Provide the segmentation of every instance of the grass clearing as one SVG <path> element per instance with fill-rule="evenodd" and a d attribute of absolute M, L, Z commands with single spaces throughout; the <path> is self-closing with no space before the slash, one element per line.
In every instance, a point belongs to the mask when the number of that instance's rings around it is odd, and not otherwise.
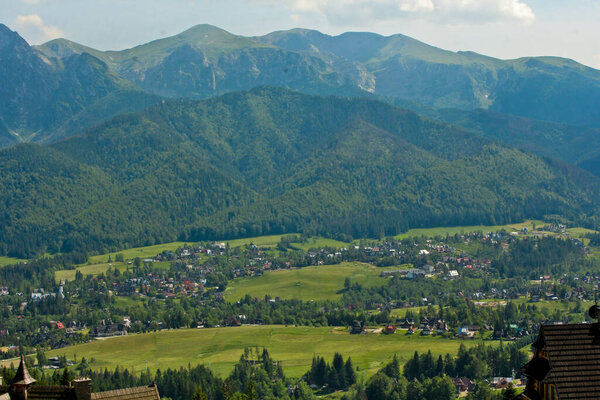
<path fill-rule="evenodd" d="M 419 315 L 420 311 L 423 310 L 427 310 L 429 306 L 415 306 L 413 307 L 408 307 L 392 309 L 391 313 L 390 314 L 395 317 L 398 318 L 405 318 L 408 311 L 410 311 L 416 314 L 417 315 Z M 434 306 L 437 311 L 438 306 Z"/>
<path fill-rule="evenodd" d="M 126 271 L 128 267 L 133 269 L 133 266 L 123 262 L 114 262 L 110 263 L 103 263 L 88 265 L 83 265 L 71 270 L 61 270 L 55 272 L 55 282 L 66 281 L 71 281 L 75 279 L 76 271 L 80 271 L 84 276 L 91 275 L 96 276 L 107 272 L 109 268 L 118 269 L 122 272 Z M 153 270 L 168 270 L 170 267 L 170 262 L 155 262 L 151 264 Z"/>
<path fill-rule="evenodd" d="M 566 229 L 570 236 L 572 237 L 581 238 L 588 234 L 593 234 L 598 232 L 594 230 L 581 227 L 576 227 L 574 228 L 568 228 Z"/>
<path fill-rule="evenodd" d="M 307 252 L 311 248 L 319 248 L 330 247 L 338 249 L 343 247 L 347 248 L 349 247 L 349 243 L 327 238 L 319 237 L 310 237 L 306 242 L 300 243 L 292 243 L 293 246 L 301 249 Z"/>
<path fill-rule="evenodd" d="M 139 256 L 140 259 L 153 257 L 164 251 L 174 251 L 178 248 L 182 247 L 186 244 L 194 244 L 190 242 L 171 242 L 157 245 L 133 248 L 125 250 L 98 255 L 89 257 L 88 264 L 93 264 L 108 263 L 109 256 L 114 261 L 116 254 L 122 254 L 125 260 L 132 260 Z"/>
<path fill-rule="evenodd" d="M 26 262 L 29 260 L 23 259 L 15 258 L 3 256 L 0 256 L 0 267 L 7 266 L 5 265 L 10 265 Z"/>
<path fill-rule="evenodd" d="M 418 237 L 422 236 L 429 237 L 462 234 L 481 231 L 482 232 L 491 232 L 505 230 L 508 232 L 514 231 L 518 231 L 525 227 L 532 231 L 534 223 L 536 226 L 542 226 L 546 224 L 544 221 L 536 220 L 527 220 L 523 222 L 512 224 L 490 226 L 486 225 L 461 226 L 412 229 L 405 233 L 395 236 L 396 239 L 402 239 L 410 237 Z"/>
<path fill-rule="evenodd" d="M 93 342 L 47 352 L 48 356 L 64 355 L 71 359 L 75 353 L 78 358 L 84 357 L 88 360 L 95 359 L 91 367 L 98 370 L 106 368 L 112 369 L 118 365 L 140 372 L 145 368 L 147 362 L 150 370 L 175 368 L 182 366 L 202 364 L 206 365 L 222 376 L 230 372 L 245 348 L 258 346 L 267 348 L 275 360 L 280 360 L 287 376 L 298 378 L 310 368 L 313 355 L 322 355 L 330 362 L 335 352 L 341 352 L 345 357 L 351 356 L 354 364 L 369 374 L 373 374 L 396 353 L 403 363 L 413 356 L 414 351 L 425 352 L 431 350 L 434 355 L 450 353 L 455 355 L 461 343 L 470 346 L 477 344 L 477 340 L 465 341 L 435 337 L 408 336 L 403 334 L 387 335 L 370 334 L 364 335 L 354 335 L 329 327 L 242 326 L 233 328 L 183 329 L 132 335 Z"/>
<path fill-rule="evenodd" d="M 84 276 L 91 275 L 96 276 L 102 273 L 106 273 L 109 268 L 118 268 L 121 272 L 125 271 L 127 267 L 127 263 L 118 262 L 113 263 L 104 263 L 89 265 L 82 266 L 72 270 L 61 270 L 55 272 L 55 279 L 57 282 L 64 281 L 70 281 L 74 280 L 76 275 L 76 271 L 80 271 Z"/>
<path fill-rule="evenodd" d="M 236 279 L 231 282 L 225 291 L 226 299 L 230 301 L 236 301 L 248 294 L 253 297 L 262 298 L 267 295 L 284 299 L 298 299 L 306 301 L 313 300 L 333 300 L 341 297 L 339 291 L 343 289 L 345 278 L 349 277 L 352 282 L 358 282 L 365 286 L 373 286 L 385 284 L 386 279 L 380 276 L 382 269 L 363 263 L 353 262 L 334 265 L 309 266 L 304 268 L 269 271 L 258 277 L 248 277 Z"/>
<path fill-rule="evenodd" d="M 222 242 L 228 243 L 230 247 L 238 247 L 253 244 L 259 247 L 274 247 L 280 242 L 281 238 L 289 235 L 274 235 L 246 238 L 223 241 Z"/>

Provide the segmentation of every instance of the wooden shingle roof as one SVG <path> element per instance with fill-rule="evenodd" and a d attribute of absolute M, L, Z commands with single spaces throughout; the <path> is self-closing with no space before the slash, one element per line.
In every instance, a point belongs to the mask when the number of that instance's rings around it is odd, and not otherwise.
<path fill-rule="evenodd" d="M 161 400 L 156 386 L 153 383 L 152 385 L 108 391 L 96 393 L 91 393 L 91 400 Z M 75 388 L 67 386 L 57 386 L 31 385 L 27 391 L 27 396 L 28 400 L 79 400 Z M 11 400 L 11 386 L 7 385 L 0 385 L 0 400 Z"/>
<path fill-rule="evenodd" d="M 25 364 L 23 355 L 21 355 L 20 363 L 16 373 L 11 383 L 13 385 L 23 385 L 27 386 L 32 384 L 36 382 L 36 380 L 32 378 Z"/>
<path fill-rule="evenodd" d="M 29 388 L 27 392 L 27 396 L 28 400 L 77 400 L 77 396 L 74 389 L 66 386 L 34 385 Z"/>
<path fill-rule="evenodd" d="M 144 386 L 122 389 L 108 391 L 96 393 L 92 393 L 91 398 L 93 400 L 159 400 L 160 398 L 156 385 L 153 384 L 149 386 Z"/>
<path fill-rule="evenodd" d="M 522 370 L 525 374 L 531 376 L 537 372 L 536 379 L 555 385 L 559 399 L 600 399 L 600 323 L 586 324 L 542 325 L 538 338 L 534 345 L 539 351 L 546 352 L 548 361 L 547 367 L 540 369 L 540 365 L 533 365 L 534 362 L 541 363 L 534 358 Z"/>
<path fill-rule="evenodd" d="M 67 386 L 55 386 L 37 385 L 33 385 L 28 388 L 27 393 L 28 400 L 78 400 L 74 389 Z M 0 400 L 11 399 L 11 386 L 6 385 L 4 386 L 0 386 Z"/>

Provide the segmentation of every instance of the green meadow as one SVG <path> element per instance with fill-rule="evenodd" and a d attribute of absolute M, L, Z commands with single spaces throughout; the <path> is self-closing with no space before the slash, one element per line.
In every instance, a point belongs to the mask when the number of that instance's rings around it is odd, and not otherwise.
<path fill-rule="evenodd" d="M 7 266 L 5 265 L 17 264 L 22 262 L 26 262 L 28 260 L 23 259 L 13 258 L 12 257 L 0 256 L 0 267 Z"/>
<path fill-rule="evenodd" d="M 114 261 L 116 254 L 122 254 L 125 260 L 132 260 L 139 257 L 140 259 L 153 257 L 164 251 L 175 251 L 176 249 L 184 246 L 187 242 L 172 242 L 163 244 L 141 247 L 133 248 L 115 252 L 108 253 L 100 255 L 90 256 L 87 264 L 95 264 L 108 263 L 109 256 Z"/>
<path fill-rule="evenodd" d="M 344 287 L 344 283 L 346 276 L 353 282 L 357 282 L 365 286 L 383 285 L 387 279 L 380 277 L 382 269 L 368 264 L 353 262 L 334 265 L 311 266 L 299 269 L 271 271 L 265 272 L 261 277 L 248 277 L 236 279 L 230 282 L 225 293 L 227 301 L 236 301 L 248 294 L 252 297 L 262 298 L 267 295 L 284 299 L 298 299 L 306 301 L 315 300 L 333 300 L 342 296 L 340 292 Z"/>
<path fill-rule="evenodd" d="M 295 247 L 307 251 L 312 248 L 320 248 L 329 247 L 338 249 L 343 247 L 347 248 L 350 244 L 349 243 L 327 238 L 319 237 L 310 237 L 306 242 L 298 243 L 291 243 Z"/>
<path fill-rule="evenodd" d="M 281 361 L 285 373 L 289 376 L 299 378 L 309 369 L 314 355 L 321 355 L 330 361 L 335 351 L 352 358 L 354 364 L 371 375 L 396 354 L 403 363 L 413 355 L 414 351 L 425 352 L 431 350 L 434 355 L 456 353 L 461 343 L 470 346 L 477 344 L 477 340 L 463 341 L 438 337 L 424 337 L 399 333 L 392 335 L 371 334 L 351 335 L 344 329 L 325 327 L 244 326 L 228 328 L 164 330 L 164 331 L 100 340 L 48 352 L 48 356 L 64 355 L 71 359 L 75 354 L 78 359 L 94 360 L 90 366 L 95 369 L 113 368 L 118 365 L 138 372 L 146 368 L 146 363 L 151 370 L 173 368 L 177 368 L 181 366 L 203 364 L 210 367 L 220 375 L 228 374 L 240 357 L 246 347 L 266 347 L 275 359 Z"/>
<path fill-rule="evenodd" d="M 133 267 L 124 262 L 115 262 L 109 263 L 105 263 L 101 263 L 88 265 L 83 265 L 71 270 L 61 270 L 55 272 L 55 282 L 66 281 L 71 281 L 75 279 L 76 271 L 80 271 L 84 276 L 91 275 L 96 276 L 107 272 L 110 268 L 114 269 L 118 269 L 122 272 L 129 268 Z M 169 269 L 171 263 L 167 262 L 156 262 L 151 264 L 153 269 Z"/>
<path fill-rule="evenodd" d="M 518 231 L 525 227 L 526 227 L 531 231 L 534 223 L 537 226 L 541 226 L 547 224 L 543 221 L 537 220 L 527 220 L 520 223 L 501 225 L 479 225 L 465 226 L 443 227 L 412 229 L 402 234 L 395 236 L 395 238 L 400 239 L 423 236 L 428 237 L 451 235 L 468 233 L 481 231 L 482 232 L 493 232 L 502 230 L 506 230 L 507 232 Z"/>
<path fill-rule="evenodd" d="M 109 257 L 114 261 L 116 254 L 122 254 L 125 260 L 131 260 L 137 257 L 142 258 L 147 258 L 152 257 L 164 251 L 173 251 L 184 246 L 186 244 L 195 246 L 195 242 L 181 242 L 179 241 L 149 246 L 139 247 L 97 255 L 91 256 L 86 264 L 100 264 L 109 262 Z M 282 237 L 291 235 L 293 234 L 286 234 L 284 235 L 271 235 L 229 240 L 215 241 L 217 242 L 228 243 L 230 247 L 238 247 L 251 244 L 261 247 L 274 247 L 280 242 Z M 307 242 L 301 243 L 293 243 L 294 247 L 306 249 L 317 247 L 341 247 L 348 246 L 348 243 L 321 237 L 310 237 Z M 0 257 L 0 266 L 5 259 L 7 263 L 13 263 L 21 260 L 5 257 Z"/>
<path fill-rule="evenodd" d="M 225 241 L 219 241 L 221 242 L 228 243 L 230 247 L 238 247 L 253 244 L 259 247 L 273 247 L 277 245 L 280 241 L 282 237 L 287 235 L 269 235 L 267 236 L 263 236 L 247 238 L 237 239 Z"/>

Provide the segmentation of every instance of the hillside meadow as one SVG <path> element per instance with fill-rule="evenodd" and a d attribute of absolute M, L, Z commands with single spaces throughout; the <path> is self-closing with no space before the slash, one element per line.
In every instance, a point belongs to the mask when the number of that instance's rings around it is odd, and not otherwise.
<path fill-rule="evenodd" d="M 2 267 L 6 265 L 18 264 L 19 263 L 27 261 L 28 260 L 16 258 L 3 256 L 0 256 L 0 267 Z"/>
<path fill-rule="evenodd" d="M 265 272 L 262 276 L 241 278 L 231 281 L 225 292 L 226 299 L 230 301 L 236 301 L 248 295 L 254 298 L 262 298 L 267 295 L 284 299 L 297 299 L 306 301 L 333 300 L 341 297 L 345 279 L 349 277 L 352 282 L 357 282 L 365 286 L 385 285 L 386 279 L 380 276 L 381 272 L 385 268 L 378 268 L 372 265 L 355 262 L 332 265 L 311 266 L 298 269 L 290 269 Z"/>
<path fill-rule="evenodd" d="M 121 273 L 128 269 L 128 266 L 125 262 L 114 262 L 110 263 L 106 262 L 102 263 L 87 265 L 83 265 L 73 269 L 55 271 L 55 282 L 67 281 L 71 281 L 75 279 L 77 270 L 85 276 L 91 275 L 95 276 L 106 273 L 110 268 L 115 269 L 119 269 Z M 156 262 L 151 264 L 153 269 L 169 269 L 170 263 L 168 262 Z"/>
<path fill-rule="evenodd" d="M 299 378 L 309 369 L 314 355 L 320 355 L 330 360 L 336 351 L 351 357 L 354 364 L 362 371 L 373 374 L 395 354 L 405 363 L 416 351 L 423 352 L 431 350 L 434 355 L 456 353 L 461 343 L 470 346 L 478 344 L 477 340 L 465 341 L 435 337 L 410 336 L 400 333 L 392 335 L 371 334 L 351 335 L 344 328 L 317 327 L 250 326 L 224 328 L 168 330 L 95 341 L 49 352 L 47 356 L 65 355 L 68 359 L 85 357 L 94 369 L 114 368 L 118 365 L 139 372 L 148 366 L 151 370 L 173 368 L 182 366 L 204 364 L 222 376 L 230 372 L 246 347 L 266 347 L 275 360 L 281 361 L 285 374 L 291 377 Z"/>
<path fill-rule="evenodd" d="M 510 232 L 514 232 L 519 231 L 523 228 L 527 228 L 531 231 L 533 229 L 534 223 L 537 227 L 547 224 L 543 221 L 539 220 L 527 220 L 518 223 L 499 225 L 473 225 L 463 226 L 443 227 L 425 228 L 411 229 L 404 233 L 395 236 L 396 239 L 402 239 L 410 237 L 419 237 L 421 236 L 430 237 L 461 234 L 476 232 L 495 232 L 503 230 Z"/>

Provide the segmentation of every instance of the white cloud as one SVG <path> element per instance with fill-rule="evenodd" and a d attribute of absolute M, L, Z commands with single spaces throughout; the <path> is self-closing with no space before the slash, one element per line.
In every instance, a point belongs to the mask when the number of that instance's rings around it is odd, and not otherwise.
<path fill-rule="evenodd" d="M 47 1 L 48 0 L 18 0 L 22 3 L 29 5 L 37 5 Z"/>
<path fill-rule="evenodd" d="M 14 25 L 19 34 L 20 34 L 26 38 L 32 43 L 41 43 L 46 41 L 64 36 L 64 32 L 55 26 L 47 25 L 38 14 L 30 14 L 28 15 L 19 15 L 15 20 Z"/>
<path fill-rule="evenodd" d="M 296 13 L 315 13 L 324 17 L 333 25 L 364 25 L 397 21 L 409 17 L 429 19 L 436 22 L 450 25 L 459 24 L 477 24 L 498 21 L 514 21 L 526 24 L 533 22 L 535 18 L 535 14 L 532 8 L 523 0 L 278 0 L 265 0 L 273 4 L 287 4 Z"/>
<path fill-rule="evenodd" d="M 597 69 L 600 69 L 600 54 L 595 54 L 597 55 L 593 55 L 591 59 L 590 66 Z"/>

